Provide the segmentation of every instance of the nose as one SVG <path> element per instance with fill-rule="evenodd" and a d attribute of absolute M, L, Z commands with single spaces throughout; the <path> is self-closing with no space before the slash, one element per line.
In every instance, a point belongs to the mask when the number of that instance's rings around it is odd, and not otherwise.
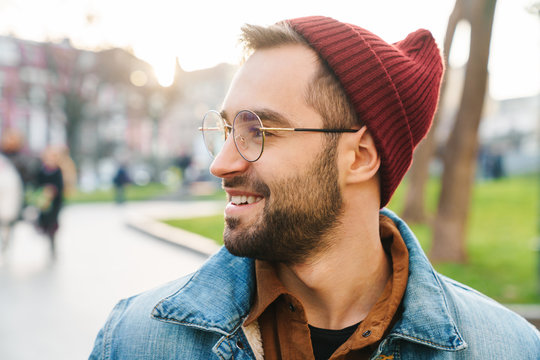
<path fill-rule="evenodd" d="M 229 136 L 225 142 L 221 151 L 217 154 L 210 167 L 210 172 L 215 176 L 221 178 L 228 178 L 233 177 L 245 172 L 251 164 L 243 158 L 238 151 L 234 143 L 233 137 Z"/>

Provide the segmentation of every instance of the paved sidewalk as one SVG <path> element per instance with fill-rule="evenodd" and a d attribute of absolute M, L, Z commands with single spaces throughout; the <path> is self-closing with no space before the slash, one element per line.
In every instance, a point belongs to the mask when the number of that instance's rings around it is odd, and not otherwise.
<path fill-rule="evenodd" d="M 122 205 L 111 203 L 71 204 L 62 209 L 57 241 L 57 257 L 52 260 L 47 239 L 35 229 L 31 223 L 21 222 L 16 225 L 10 246 L 0 262 L 0 360 L 60 360 L 87 359 L 92 349 L 97 334 L 116 303 L 120 300 L 164 284 L 196 271 L 204 264 L 209 256 L 158 240 L 125 225 L 126 218 L 132 210 L 143 213 L 142 209 L 163 209 L 173 215 L 173 209 L 168 202 L 156 204 L 130 202 Z M 186 211 L 194 213 L 214 210 L 207 204 L 198 206 L 188 205 Z"/>

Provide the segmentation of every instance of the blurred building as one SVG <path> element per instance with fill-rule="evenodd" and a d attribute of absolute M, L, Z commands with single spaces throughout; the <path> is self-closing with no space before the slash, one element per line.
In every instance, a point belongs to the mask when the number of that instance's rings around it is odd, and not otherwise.
<path fill-rule="evenodd" d="M 502 100 L 496 102 L 496 110 L 484 118 L 479 131 L 481 150 L 480 156 L 499 158 L 505 174 L 510 175 L 540 172 L 540 95 Z"/>
<path fill-rule="evenodd" d="M 112 49 L 94 52 L 75 48 L 66 40 L 60 43 L 39 43 L 0 35 L 0 134 L 8 128 L 16 128 L 27 138 L 27 151 L 37 154 L 49 144 L 64 144 L 69 147 L 84 183 L 89 187 L 95 186 L 107 181 L 112 172 L 113 163 L 121 158 L 146 171 L 153 178 L 172 159 L 182 153 L 196 154 L 205 151 L 197 142 L 200 137 L 197 130 L 202 115 L 207 109 L 219 107 L 236 67 L 229 65 L 221 65 L 211 69 L 192 72 L 185 72 L 177 65 L 174 85 L 165 88 L 159 85 L 150 65 L 122 49 Z"/>
<path fill-rule="evenodd" d="M 486 91 L 480 127 L 478 134 L 479 140 L 477 176 L 481 178 L 488 178 L 493 177 L 492 170 L 496 163 L 495 169 L 500 166 L 501 176 L 540 172 L 540 94 L 527 97 L 498 100 L 493 98 Z M 447 68 L 447 89 L 439 107 L 440 115 L 440 122 L 436 134 L 439 147 L 438 152 L 440 157 L 444 149 L 444 145 L 454 125 L 454 121 L 460 105 L 465 74 L 465 66 L 456 68 Z M 433 164 L 433 173 L 438 174 L 442 169 L 440 158 L 436 158 Z"/>

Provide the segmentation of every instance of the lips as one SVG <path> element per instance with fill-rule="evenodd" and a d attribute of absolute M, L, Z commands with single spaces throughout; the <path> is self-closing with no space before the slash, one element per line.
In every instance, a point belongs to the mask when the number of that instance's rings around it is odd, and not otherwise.
<path fill-rule="evenodd" d="M 259 194 L 255 193 L 238 190 L 226 189 L 228 196 L 229 201 L 225 208 L 225 218 L 242 218 L 245 220 L 251 217 L 255 214 L 254 209 L 258 208 L 264 201 L 265 197 Z"/>
<path fill-rule="evenodd" d="M 259 181 L 254 181 L 249 179 L 245 176 L 236 176 L 238 177 L 223 179 L 222 185 L 228 196 L 229 203 L 227 207 L 230 211 L 237 211 L 241 209 L 248 209 L 270 197 L 270 191 L 267 185 Z"/>

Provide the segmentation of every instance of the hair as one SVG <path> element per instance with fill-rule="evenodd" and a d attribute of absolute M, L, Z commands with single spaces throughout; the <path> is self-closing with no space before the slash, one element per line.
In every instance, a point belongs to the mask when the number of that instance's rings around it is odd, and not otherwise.
<path fill-rule="evenodd" d="M 321 116 L 323 120 L 323 125 L 328 128 L 348 128 L 359 124 L 356 114 L 341 84 L 331 69 L 327 64 L 300 34 L 296 32 L 285 22 L 282 22 L 266 27 L 248 24 L 242 27 L 242 33 L 240 37 L 240 41 L 243 46 L 245 59 L 256 50 L 272 48 L 288 45 L 292 45 L 296 44 L 308 47 L 316 53 L 319 60 L 319 68 L 316 72 L 312 80 L 307 86 L 305 96 L 306 103 L 317 111 Z M 340 134 L 328 134 L 333 138 L 337 139 Z"/>

